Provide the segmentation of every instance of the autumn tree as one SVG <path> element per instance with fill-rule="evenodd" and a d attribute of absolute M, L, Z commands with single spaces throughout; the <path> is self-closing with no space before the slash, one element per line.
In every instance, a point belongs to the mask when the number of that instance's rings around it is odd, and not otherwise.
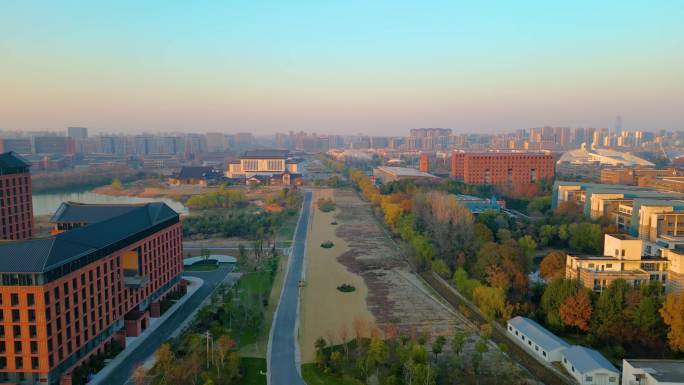
<path fill-rule="evenodd" d="M 667 335 L 669 345 L 672 350 L 677 351 L 684 352 L 684 293 L 672 293 L 667 295 L 659 314 L 661 314 L 665 323 L 669 328 Z"/>
<path fill-rule="evenodd" d="M 577 294 L 580 289 L 580 285 L 578 281 L 570 279 L 555 279 L 545 289 L 541 299 L 541 308 L 544 312 L 547 324 L 553 328 L 560 329 L 565 325 L 560 315 L 560 307 L 566 300 L 568 298 Z"/>
<path fill-rule="evenodd" d="M 565 274 L 566 256 L 564 252 L 558 251 L 552 251 L 543 258 L 540 264 L 539 269 L 541 277 L 547 282 L 551 282 L 554 278 L 562 278 Z"/>
<path fill-rule="evenodd" d="M 134 384 L 137 385 L 146 385 L 147 381 L 147 370 L 144 366 L 140 365 L 136 367 L 131 375 L 131 379 L 132 379 Z"/>
<path fill-rule="evenodd" d="M 173 352 L 169 343 L 163 343 L 160 347 L 155 354 L 156 366 L 161 374 L 160 385 L 166 384 L 167 375 L 171 372 L 171 368 L 172 368 L 175 362 L 175 357 Z"/>
<path fill-rule="evenodd" d="M 592 313 L 592 303 L 588 291 L 585 289 L 580 289 L 577 293 L 566 298 L 561 304 L 559 308 L 559 317 L 566 326 L 575 327 L 582 331 L 588 331 Z"/>
<path fill-rule="evenodd" d="M 488 318 L 493 319 L 498 316 L 504 319 L 509 319 L 512 309 L 506 302 L 504 291 L 500 288 L 482 286 L 475 289 L 473 295 L 473 301 Z"/>

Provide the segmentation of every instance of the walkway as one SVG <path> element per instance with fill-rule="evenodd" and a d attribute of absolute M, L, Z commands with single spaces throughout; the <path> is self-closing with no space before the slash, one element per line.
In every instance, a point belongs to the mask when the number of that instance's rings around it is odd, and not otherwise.
<path fill-rule="evenodd" d="M 192 316 L 194 312 L 202 303 L 227 276 L 231 272 L 232 267 L 222 265 L 219 269 L 211 272 L 190 272 L 182 274 L 185 276 L 197 277 L 202 279 L 204 283 L 190 298 L 155 330 L 146 338 L 146 340 L 132 351 L 119 353 L 127 355 L 115 369 L 106 377 L 102 379 L 101 383 L 109 385 L 125 385 L 128 381 L 133 370 L 156 352 L 161 344 L 167 341 L 173 334 L 184 322 L 188 317 Z"/>
<path fill-rule="evenodd" d="M 302 276 L 304 255 L 310 214 L 312 192 L 305 192 L 305 197 L 295 233 L 293 245 L 287 273 L 274 319 L 270 334 L 267 357 L 268 371 L 268 385 L 305 385 L 300 374 L 299 352 L 297 338 L 297 332 L 299 312 L 299 282 Z"/>

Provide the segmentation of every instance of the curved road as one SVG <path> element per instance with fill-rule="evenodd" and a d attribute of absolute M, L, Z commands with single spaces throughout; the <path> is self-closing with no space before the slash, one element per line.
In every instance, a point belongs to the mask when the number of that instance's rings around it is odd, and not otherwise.
<path fill-rule="evenodd" d="M 305 192 L 304 201 L 294 237 L 291 254 L 286 277 L 271 331 L 268 350 L 268 379 L 269 385 L 306 385 L 300 376 L 298 346 L 296 330 L 298 321 L 299 295 L 299 284 L 302 274 L 305 245 L 309 223 L 312 192 Z"/>

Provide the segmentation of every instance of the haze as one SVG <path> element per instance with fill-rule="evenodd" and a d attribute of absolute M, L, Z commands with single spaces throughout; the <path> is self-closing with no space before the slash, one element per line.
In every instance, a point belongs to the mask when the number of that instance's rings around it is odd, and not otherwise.
<path fill-rule="evenodd" d="M 0 4 L 0 130 L 55 130 L 78 124 L 102 132 L 208 131 L 269 133 L 294 129 L 330 133 L 402 134 L 410 127 L 449 127 L 462 132 L 496 132 L 543 125 L 610 127 L 616 115 L 623 116 L 625 129 L 683 129 L 681 107 L 684 103 L 684 5 L 678 1 L 624 2 L 615 1 L 566 3 L 489 1 L 485 2 L 315 1 L 149 2 L 59 2 L 19 1 Z"/>

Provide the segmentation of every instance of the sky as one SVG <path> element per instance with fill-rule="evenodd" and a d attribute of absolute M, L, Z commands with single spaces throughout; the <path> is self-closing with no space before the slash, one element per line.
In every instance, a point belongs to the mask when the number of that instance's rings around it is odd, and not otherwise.
<path fill-rule="evenodd" d="M 0 1 L 0 130 L 63 130 L 68 126 L 84 126 L 100 132 L 251 132 L 259 134 L 297 130 L 342 134 L 403 135 L 413 127 L 448 127 L 460 132 L 501 132 L 546 125 L 578 127 L 611 127 L 619 114 L 626 130 L 684 129 L 684 1 L 677 1 L 442 1 L 324 1 L 74 1 Z"/>

